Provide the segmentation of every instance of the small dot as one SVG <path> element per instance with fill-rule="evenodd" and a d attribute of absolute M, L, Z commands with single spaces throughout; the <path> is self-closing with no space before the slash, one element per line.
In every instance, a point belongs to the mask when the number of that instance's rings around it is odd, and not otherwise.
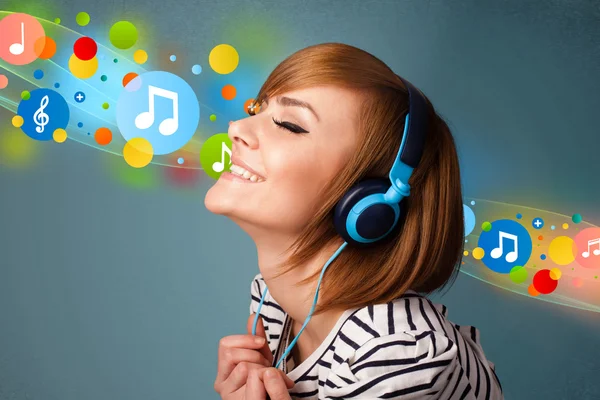
<path fill-rule="evenodd" d="M 106 110 L 107 109 L 109 108 L 109 104 L 107 103 L 103 103 L 102 106 L 102 108 Z"/>
<path fill-rule="evenodd" d="M 56 24 L 60 24 L 61 23 L 61 19 L 59 18 L 55 18 L 54 21 Z"/>
<path fill-rule="evenodd" d="M 212 122 L 216 121 L 217 118 L 215 114 L 211 114 L 213 115 L 210 115 L 210 121 L 214 121 Z"/>
<path fill-rule="evenodd" d="M 92 134 L 90 133 L 89 131 L 87 134 L 88 136 Z"/>
<path fill-rule="evenodd" d="M 59 88 L 60 86 L 60 82 L 59 84 L 58 82 L 54 84 L 54 86 L 55 88 Z"/>
<path fill-rule="evenodd" d="M 543 254 L 539 257 L 543 260 L 547 259 L 546 258 L 546 255 L 544 254 Z"/>
<path fill-rule="evenodd" d="M 555 230 L 555 226 L 553 224 L 551 227 L 551 230 Z"/>
<path fill-rule="evenodd" d="M 176 55 L 171 55 L 170 57 L 170 61 L 175 62 L 177 58 Z"/>
<path fill-rule="evenodd" d="M 568 229 L 569 225 L 567 223 L 563 223 L 562 227 L 564 228 L 562 229 Z"/>
<path fill-rule="evenodd" d="M 106 75 L 102 75 L 101 78 L 101 79 L 103 82 L 107 81 L 107 76 Z"/>
<path fill-rule="evenodd" d="M 139 49 L 135 51 L 133 57 L 135 62 L 139 64 L 143 64 L 147 61 L 148 57 L 148 56 L 147 52 L 141 49 Z"/>
<path fill-rule="evenodd" d="M 184 163 L 184 159 L 181 157 L 179 157 L 177 161 L 180 165 Z"/>
<path fill-rule="evenodd" d="M 113 61 L 114 63 L 118 63 L 118 59 L 116 57 Z"/>
<path fill-rule="evenodd" d="M 28 100 L 30 97 L 30 92 L 28 91 L 23 91 L 21 94 L 21 98 L 24 100 Z"/>
<path fill-rule="evenodd" d="M 88 25 L 90 21 L 90 17 L 88 13 L 84 12 L 79 12 L 76 17 L 76 21 L 80 26 L 84 26 Z"/>
<path fill-rule="evenodd" d="M 35 79 L 39 79 L 38 80 L 43 78 L 44 74 L 42 70 L 39 69 L 35 71 L 33 75 Z"/>
<path fill-rule="evenodd" d="M 475 205 L 475 201 L 471 201 L 471 205 Z"/>
<path fill-rule="evenodd" d="M 522 217 L 522 214 L 518 213 L 517 215 L 516 213 L 516 218 L 519 219 L 523 218 Z"/>
<path fill-rule="evenodd" d="M 80 128 L 84 127 L 83 126 L 83 123 L 81 122 L 80 122 L 76 125 Z"/>
<path fill-rule="evenodd" d="M 23 117 L 18 115 L 15 115 L 12 119 L 12 123 L 14 127 L 19 128 L 23 125 L 24 121 Z"/>
<path fill-rule="evenodd" d="M 53 139 L 58 143 L 63 143 L 67 138 L 67 133 L 64 129 L 58 128 L 60 129 L 56 129 L 53 133 Z"/>
<path fill-rule="evenodd" d="M 202 69 L 200 65 L 197 64 L 192 67 L 192 73 L 196 75 L 199 75 L 202 71 Z"/>

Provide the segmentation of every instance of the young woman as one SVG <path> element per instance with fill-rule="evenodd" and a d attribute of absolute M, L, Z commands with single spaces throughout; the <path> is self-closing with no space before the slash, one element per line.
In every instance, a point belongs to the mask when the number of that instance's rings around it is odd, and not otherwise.
<path fill-rule="evenodd" d="M 221 339 L 215 389 L 223 399 L 422 399 L 503 399 L 502 389 L 492 363 L 485 358 L 477 328 L 452 324 L 443 305 L 434 305 L 424 295 L 449 285 L 455 278 L 462 260 L 464 227 L 460 174 L 456 148 L 450 131 L 425 95 L 371 54 L 346 44 L 330 43 L 308 47 L 293 54 L 276 67 L 262 87 L 247 118 L 230 123 L 229 134 L 233 144 L 231 173 L 224 173 L 207 194 L 204 203 L 211 212 L 227 216 L 237 223 L 256 243 L 260 271 L 251 284 L 251 301 L 247 335 L 232 335 Z"/>

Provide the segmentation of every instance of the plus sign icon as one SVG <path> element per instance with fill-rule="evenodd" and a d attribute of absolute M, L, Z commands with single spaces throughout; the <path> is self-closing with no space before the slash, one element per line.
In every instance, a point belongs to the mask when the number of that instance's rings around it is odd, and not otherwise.
<path fill-rule="evenodd" d="M 77 103 L 81 103 L 85 101 L 85 93 L 84 93 L 80 91 L 76 93 L 75 92 L 74 99 Z"/>
<path fill-rule="evenodd" d="M 534 218 L 532 222 L 532 226 L 536 229 L 540 229 L 544 226 L 544 222 L 542 218 L 536 217 L 538 218 Z"/>

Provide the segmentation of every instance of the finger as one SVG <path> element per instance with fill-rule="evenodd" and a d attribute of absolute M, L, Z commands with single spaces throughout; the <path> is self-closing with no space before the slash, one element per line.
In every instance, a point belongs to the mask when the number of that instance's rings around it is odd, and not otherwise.
<path fill-rule="evenodd" d="M 243 362 L 237 364 L 231 373 L 225 381 L 218 385 L 217 392 L 222 396 L 229 394 L 234 392 L 240 388 L 245 385 L 248 377 L 249 371 L 253 369 L 258 369 L 265 368 L 260 365 Z"/>
<path fill-rule="evenodd" d="M 256 350 L 243 349 L 239 348 L 233 348 L 229 349 L 226 349 L 223 355 L 223 360 L 218 365 L 218 373 L 225 377 L 230 374 L 234 367 L 241 362 L 244 361 L 249 363 L 258 364 L 265 367 L 269 367 L 273 364 L 267 360 L 263 355 L 263 354 Z"/>
<path fill-rule="evenodd" d="M 218 385 L 227 379 L 237 364 L 245 358 L 250 362 L 255 362 L 267 366 L 267 361 L 272 366 L 272 361 L 262 357 L 266 362 L 263 362 L 260 358 L 263 353 L 257 349 L 255 350 L 247 350 L 256 353 L 256 355 L 251 355 L 245 352 L 242 353 L 235 351 L 240 349 L 244 351 L 244 348 L 230 347 L 230 344 L 243 343 L 247 345 L 252 345 L 256 346 L 259 344 L 254 344 L 253 340 L 250 335 L 235 335 L 222 338 L 219 345 L 218 354 L 218 370 L 215 385 Z"/>
<path fill-rule="evenodd" d="M 267 370 L 271 370 L 276 372 L 280 375 L 286 386 L 289 390 L 295 386 L 295 382 L 290 378 L 287 375 L 284 371 L 271 367 L 269 368 L 263 368 L 258 371 L 259 378 L 260 378 L 264 385 L 265 378 L 265 374 Z"/>
<path fill-rule="evenodd" d="M 262 319 L 259 315 L 257 323 L 256 334 L 255 336 L 261 337 L 265 338 L 266 343 L 260 348 L 261 353 L 265 356 L 266 359 L 270 361 L 272 366 L 273 359 L 273 355 L 271 350 L 266 340 L 267 338 Z M 247 330 L 251 335 L 254 317 L 256 315 L 253 313 L 249 318 L 247 324 Z"/>
<path fill-rule="evenodd" d="M 246 383 L 245 392 L 245 399 L 260 400 L 266 400 L 266 391 L 263 383 L 259 376 L 259 369 L 253 369 L 249 371 L 248 378 Z"/>
<path fill-rule="evenodd" d="M 278 371 L 274 368 L 268 368 L 264 374 L 264 381 L 265 389 L 271 400 L 291 400 L 291 397 L 286 386 L 284 379 L 281 374 L 276 372 Z"/>

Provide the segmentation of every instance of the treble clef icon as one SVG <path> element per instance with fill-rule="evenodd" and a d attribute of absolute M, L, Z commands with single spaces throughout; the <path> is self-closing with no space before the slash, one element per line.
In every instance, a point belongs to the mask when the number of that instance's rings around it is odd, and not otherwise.
<path fill-rule="evenodd" d="M 44 132 L 44 127 L 48 124 L 49 120 L 49 116 L 43 111 L 47 106 L 49 102 L 49 98 L 47 94 L 42 99 L 40 103 L 40 108 L 38 108 L 34 114 L 33 119 L 35 124 L 37 125 L 36 130 L 39 134 Z"/>

